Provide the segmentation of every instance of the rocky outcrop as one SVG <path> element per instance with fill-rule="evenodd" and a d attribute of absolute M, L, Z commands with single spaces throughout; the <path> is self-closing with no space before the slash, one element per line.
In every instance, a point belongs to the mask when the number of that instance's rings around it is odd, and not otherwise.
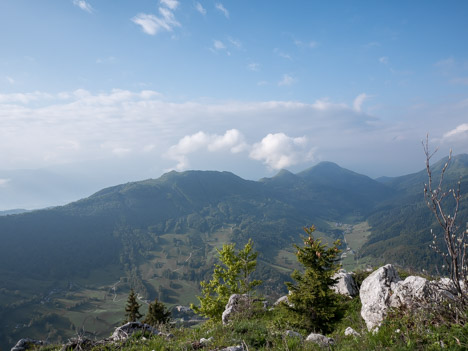
<path fill-rule="evenodd" d="M 347 327 L 344 332 L 344 335 L 347 336 L 353 336 L 360 337 L 361 335 L 356 331 L 352 328 L 351 327 Z"/>
<path fill-rule="evenodd" d="M 248 309 L 252 302 L 252 301 L 247 294 L 234 294 L 230 296 L 230 297 L 228 302 L 222 315 L 222 323 L 227 324 L 231 318 L 232 319 L 233 315 L 243 310 Z"/>
<path fill-rule="evenodd" d="M 306 341 L 308 342 L 312 342 L 322 347 L 328 347 L 335 344 L 335 343 L 334 339 L 330 338 L 327 337 L 321 334 L 314 333 L 310 333 L 305 340 Z"/>
<path fill-rule="evenodd" d="M 361 304 L 362 302 L 361 316 L 365 320 L 368 330 L 378 328 L 387 314 L 389 308 L 402 308 L 413 309 L 439 303 L 443 301 L 452 300 L 456 298 L 456 290 L 454 284 L 449 279 L 445 278 L 438 281 L 429 281 L 423 277 L 415 276 L 408 276 L 405 280 L 401 280 L 393 266 L 389 264 L 378 269 L 366 278 L 361 285 L 360 294 Z"/>
<path fill-rule="evenodd" d="M 237 345 L 235 346 L 230 346 L 222 349 L 219 351 L 244 351 L 244 349 L 241 345 Z"/>
<path fill-rule="evenodd" d="M 395 289 L 397 283 L 401 280 L 396 270 L 392 265 L 388 264 L 378 269 L 368 276 L 363 282 L 360 289 L 360 297 L 362 305 L 361 312 L 362 317 L 366 323 L 368 330 L 371 330 L 379 326 L 385 317 L 390 304 L 391 291 Z"/>
<path fill-rule="evenodd" d="M 430 302 L 434 297 L 435 289 L 427 279 L 417 276 L 409 276 L 403 281 L 398 282 L 393 289 L 389 302 L 391 307 L 397 308 L 402 307 L 413 308 L 422 303 Z"/>
<path fill-rule="evenodd" d="M 42 346 L 47 345 L 46 341 L 30 339 L 28 338 L 23 338 L 25 339 L 20 339 L 12 349 L 11 347 L 11 351 L 24 351 L 29 349 L 33 349 L 37 346 Z"/>
<path fill-rule="evenodd" d="M 290 303 L 287 295 L 286 295 L 284 296 L 283 296 L 277 299 L 275 303 L 272 305 L 276 306 L 282 303 L 287 304 L 285 305 L 291 306 L 291 304 Z"/>
<path fill-rule="evenodd" d="M 339 271 L 333 277 L 333 279 L 337 279 L 337 283 L 331 287 L 336 293 L 347 296 L 351 297 L 358 296 L 359 292 L 358 288 L 351 273 L 347 273 L 344 269 Z"/>
<path fill-rule="evenodd" d="M 125 340 L 129 337 L 134 333 L 138 331 L 149 333 L 153 335 L 162 335 L 167 337 L 169 335 L 162 333 L 158 330 L 150 325 L 139 322 L 129 322 L 117 328 L 116 328 L 114 332 L 110 338 L 111 341 L 121 341 Z"/>

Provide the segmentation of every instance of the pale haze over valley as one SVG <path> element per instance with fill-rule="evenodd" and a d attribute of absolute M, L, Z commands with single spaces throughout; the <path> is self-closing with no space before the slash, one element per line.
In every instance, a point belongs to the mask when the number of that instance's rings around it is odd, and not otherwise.
<path fill-rule="evenodd" d="M 2 0 L 0 6 L 0 210 L 52 206 L 76 200 L 110 185 L 157 177 L 170 170 L 227 170 L 247 179 L 269 178 L 284 168 L 296 173 L 323 161 L 336 162 L 342 167 L 373 177 L 402 175 L 419 171 L 425 166 L 421 140 L 429 133 L 431 145 L 441 147 L 436 159 L 445 156 L 452 147 L 455 154 L 468 153 L 468 1 L 256 1 L 234 0 L 206 1 L 149 0 L 143 1 L 78 0 Z"/>

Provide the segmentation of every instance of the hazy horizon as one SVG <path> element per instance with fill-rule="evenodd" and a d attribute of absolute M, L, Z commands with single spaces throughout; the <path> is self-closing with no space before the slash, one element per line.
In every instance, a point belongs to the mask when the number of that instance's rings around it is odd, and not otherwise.
<path fill-rule="evenodd" d="M 118 3 L 92 0 L 47 1 L 8 0 L 0 2 L 0 122 L 0 209 L 45 207 L 76 200 L 104 187 L 159 176 L 171 169 L 181 171 L 191 169 L 230 171 L 246 179 L 269 178 L 283 168 L 295 173 L 323 161 L 335 162 L 344 168 L 372 177 L 405 175 L 425 168 L 421 141 L 429 133 L 431 146 L 440 148 L 436 159 L 446 156 L 451 147 L 455 154 L 468 153 L 468 47 L 462 44 L 468 33 L 468 3 L 464 1 L 393 1 L 325 2 L 300 0 L 288 2 L 145 0 Z"/>

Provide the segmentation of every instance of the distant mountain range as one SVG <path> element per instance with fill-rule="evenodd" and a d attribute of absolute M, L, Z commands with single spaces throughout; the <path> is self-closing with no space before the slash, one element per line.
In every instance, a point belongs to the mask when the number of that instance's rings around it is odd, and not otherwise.
<path fill-rule="evenodd" d="M 245 180 L 229 172 L 200 171 L 170 172 L 159 178 L 124 184 L 104 189 L 87 198 L 62 206 L 0 217 L 0 336 L 0 348 L 27 332 L 29 336 L 45 332 L 55 337 L 65 337 L 74 333 L 74 329 L 92 325 L 92 329 L 104 332 L 119 320 L 124 297 L 130 287 L 135 288 L 142 298 L 153 299 L 157 297 L 168 303 L 187 303 L 195 300 L 200 281 L 210 276 L 217 249 L 229 241 L 241 246 L 251 237 L 260 253 L 257 276 L 264 281 L 264 294 L 277 295 L 284 291 L 284 282 L 296 264 L 291 244 L 299 242 L 303 227 L 314 224 L 325 241 L 344 238 L 344 231 L 339 223 L 354 224 L 368 222 L 371 231 L 355 256 L 361 263 L 395 263 L 418 269 L 434 269 L 437 258 L 427 247 L 431 239 L 429 227 L 438 228 L 423 200 L 423 186 L 427 177 L 424 170 L 407 176 L 374 180 L 328 162 L 323 162 L 297 174 L 282 169 L 275 177 L 252 181 Z M 446 175 L 445 184 L 451 185 L 460 179 L 463 194 L 460 224 L 468 222 L 468 154 L 454 157 Z M 434 165 L 435 173 L 440 170 L 445 160 Z M 92 321 L 84 316 L 94 315 Z"/>

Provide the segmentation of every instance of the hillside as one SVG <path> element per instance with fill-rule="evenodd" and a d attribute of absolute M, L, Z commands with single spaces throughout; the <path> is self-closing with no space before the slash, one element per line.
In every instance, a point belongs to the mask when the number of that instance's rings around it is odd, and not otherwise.
<path fill-rule="evenodd" d="M 316 224 L 318 235 L 329 241 L 351 235 L 360 262 L 389 262 L 429 268 L 435 259 L 425 244 L 430 239 L 429 228 L 432 218 L 423 201 L 420 181 L 424 182 L 424 171 L 411 175 L 378 181 L 342 168 L 330 162 L 324 162 L 297 174 L 282 170 L 275 177 L 252 181 L 245 180 L 229 172 L 200 171 L 170 172 L 159 178 L 124 184 L 104 189 L 87 198 L 64 206 L 0 217 L 0 276 L 2 283 L 0 290 L 0 347 L 4 348 L 26 333 L 32 337 L 46 334 L 53 340 L 71 336 L 78 329 L 94 330 L 97 336 L 102 336 L 121 321 L 123 304 L 130 287 L 135 288 L 142 300 L 158 298 L 168 304 L 187 304 L 194 301 L 199 289 L 199 282 L 210 275 L 216 250 L 229 241 L 242 245 L 251 237 L 260 253 L 257 277 L 264 280 L 263 293 L 273 298 L 284 292 L 284 282 L 296 266 L 291 245 L 299 240 L 304 226 Z M 462 175 L 462 188 L 468 189 L 467 154 L 455 157 L 447 178 L 448 183 Z M 464 207 L 461 218 L 466 221 L 468 216 Z"/>
<path fill-rule="evenodd" d="M 394 189 L 396 196 L 391 200 L 382 201 L 367 219 L 372 228 L 372 233 L 360 253 L 364 256 L 368 256 L 381 260 L 378 262 L 394 262 L 406 267 L 418 270 L 422 268 L 428 269 L 433 268 L 439 257 L 427 248 L 432 239 L 430 232 L 430 227 L 437 233 L 439 227 L 424 201 L 423 193 L 424 185 L 427 181 L 427 173 L 425 169 L 416 173 L 399 177 L 385 179 L 384 184 Z M 454 156 L 446 172 L 443 183 L 445 187 L 455 187 L 459 180 L 462 196 L 458 222 L 462 229 L 468 221 L 468 154 Z M 441 170 L 448 158 L 444 158 L 433 165 L 433 181 L 438 181 Z"/>

